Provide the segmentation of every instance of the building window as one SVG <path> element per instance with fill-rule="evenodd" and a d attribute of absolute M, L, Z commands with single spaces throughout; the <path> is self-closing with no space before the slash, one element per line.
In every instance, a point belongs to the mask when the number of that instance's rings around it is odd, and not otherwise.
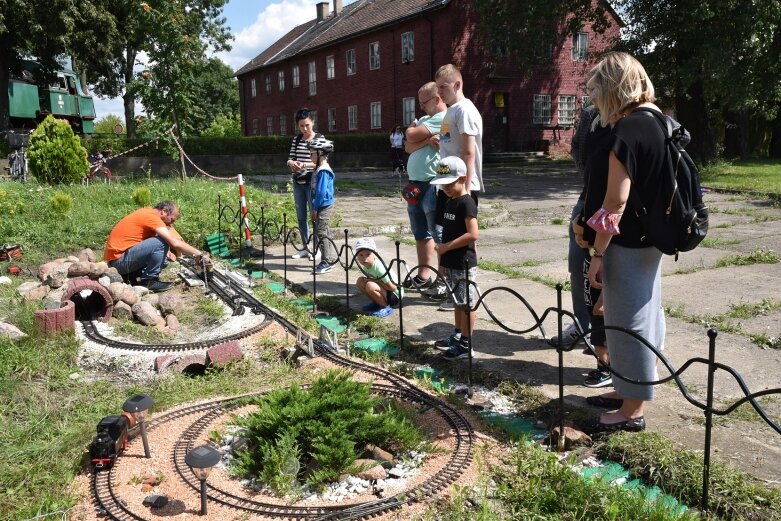
<path fill-rule="evenodd" d="M 335 132 L 336 130 L 336 108 L 329 108 L 328 111 L 328 126 L 329 132 Z"/>
<path fill-rule="evenodd" d="M 252 123 L 252 133 L 253 135 L 257 135 L 259 130 L 259 125 L 258 120 L 257 118 L 253 118 Z"/>
<path fill-rule="evenodd" d="M 406 97 L 402 99 L 403 125 L 406 127 L 410 125 L 415 118 L 416 101 L 416 97 Z"/>
<path fill-rule="evenodd" d="M 299 87 L 300 83 L 299 65 L 295 65 L 292 69 L 292 77 L 293 87 Z"/>
<path fill-rule="evenodd" d="M 309 110 L 309 116 L 312 121 L 313 125 L 313 129 L 317 129 L 318 127 L 318 122 L 317 111 L 313 110 Z"/>
<path fill-rule="evenodd" d="M 380 68 L 380 61 L 379 42 L 374 42 L 369 44 L 369 70 L 375 70 Z"/>
<path fill-rule="evenodd" d="M 265 90 L 266 94 L 270 94 L 272 90 L 272 82 L 271 75 L 266 75 L 265 80 Z"/>
<path fill-rule="evenodd" d="M 346 51 L 346 63 L 347 75 L 353 75 L 357 73 L 355 49 L 350 49 Z"/>
<path fill-rule="evenodd" d="M 592 104 L 591 97 L 589 96 L 583 96 L 581 99 L 582 108 L 584 109 L 588 107 Z"/>
<path fill-rule="evenodd" d="M 575 116 L 576 95 L 559 95 L 558 100 L 558 123 L 562 126 L 574 126 Z"/>
<path fill-rule="evenodd" d="M 572 61 L 583 61 L 587 60 L 588 50 L 588 33 L 581 32 L 573 36 L 572 51 Z"/>
<path fill-rule="evenodd" d="M 370 105 L 370 125 L 372 129 L 377 129 L 381 128 L 381 102 L 371 102 Z"/>
<path fill-rule="evenodd" d="M 533 124 L 549 125 L 551 122 L 551 95 L 536 94 L 534 95 L 533 118 Z"/>
<path fill-rule="evenodd" d="M 316 95 L 316 63 L 312 60 L 308 65 L 309 92 L 309 96 Z"/>
<path fill-rule="evenodd" d="M 257 93 L 256 83 L 256 79 L 254 78 L 252 78 L 250 83 L 251 89 L 251 96 L 252 98 L 256 97 Z"/>
<path fill-rule="evenodd" d="M 285 89 L 285 75 L 284 71 L 279 71 L 278 74 L 278 86 L 280 91 L 284 91 Z"/>
<path fill-rule="evenodd" d="M 348 130 L 357 130 L 358 126 L 357 119 L 357 105 L 348 106 Z"/>
<path fill-rule="evenodd" d="M 273 135 L 273 116 L 269 116 L 265 119 L 267 119 L 267 135 Z"/>
<path fill-rule="evenodd" d="M 406 32 L 401 34 L 401 55 L 402 63 L 408 63 L 414 61 L 414 34 L 411 30 L 410 32 Z"/>
<path fill-rule="evenodd" d="M 335 65 L 334 56 L 332 55 L 326 57 L 326 78 L 329 80 L 334 79 L 335 75 Z"/>
<path fill-rule="evenodd" d="M 280 135 L 286 135 L 286 115 L 280 115 L 279 117 L 280 131 Z"/>

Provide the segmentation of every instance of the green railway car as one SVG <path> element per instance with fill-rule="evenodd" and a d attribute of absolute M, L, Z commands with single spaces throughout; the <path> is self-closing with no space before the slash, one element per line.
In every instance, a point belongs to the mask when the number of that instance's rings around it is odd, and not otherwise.
<path fill-rule="evenodd" d="M 25 67 L 20 76 L 12 73 L 8 86 L 9 112 L 12 128 L 33 128 L 48 115 L 69 121 L 75 132 L 81 134 L 92 134 L 94 129 L 95 111 L 92 97 L 85 93 L 75 73 L 66 69 L 57 72 L 56 80 L 49 85 L 39 85 L 36 81 L 37 64 L 33 62 L 25 62 Z"/>

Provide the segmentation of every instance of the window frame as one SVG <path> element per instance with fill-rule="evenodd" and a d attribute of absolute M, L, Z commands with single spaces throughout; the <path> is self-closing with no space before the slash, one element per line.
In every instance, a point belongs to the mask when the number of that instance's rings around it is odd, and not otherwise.
<path fill-rule="evenodd" d="M 253 118 L 252 123 L 252 134 L 254 135 L 258 135 L 259 131 L 259 123 L 258 118 Z"/>
<path fill-rule="evenodd" d="M 267 116 L 266 120 L 267 130 L 267 135 L 271 136 L 274 135 L 273 130 L 273 120 L 274 120 L 273 116 Z"/>
<path fill-rule="evenodd" d="M 418 101 L 416 97 L 402 97 L 402 104 L 403 126 L 407 127 L 411 124 L 415 117 L 417 102 Z"/>
<path fill-rule="evenodd" d="M 333 80 L 335 77 L 335 60 L 334 55 L 327 55 L 326 58 L 326 80 Z"/>
<path fill-rule="evenodd" d="M 283 136 L 287 135 L 287 118 L 286 114 L 280 114 L 279 119 L 279 123 L 280 131 L 279 135 Z"/>
<path fill-rule="evenodd" d="M 380 48 L 379 41 L 377 41 L 368 43 L 369 53 L 369 70 L 379 70 L 381 65 L 380 60 Z"/>
<path fill-rule="evenodd" d="M 268 96 L 272 91 L 272 81 L 271 74 L 267 74 L 265 77 L 265 92 Z"/>
<path fill-rule="evenodd" d="M 588 32 L 581 31 L 576 34 L 573 34 L 572 41 L 572 50 L 571 55 L 572 61 L 586 61 L 588 58 Z"/>
<path fill-rule="evenodd" d="M 558 94 L 558 122 L 559 126 L 570 127 L 574 126 L 577 103 L 577 96 L 574 94 Z M 571 116 L 567 119 L 563 119 L 562 114 L 568 114 Z M 566 108 L 562 108 L 567 104 Z"/>
<path fill-rule="evenodd" d="M 292 68 L 292 88 L 296 88 L 300 86 L 300 72 L 299 65 L 294 65 Z"/>
<path fill-rule="evenodd" d="M 376 101 L 374 102 L 370 102 L 370 129 L 374 130 L 382 128 L 382 101 Z"/>
<path fill-rule="evenodd" d="M 357 66 L 355 48 L 349 49 L 345 52 L 346 66 L 346 73 L 348 76 L 357 74 Z"/>
<path fill-rule="evenodd" d="M 328 122 L 328 132 L 336 132 L 337 128 L 336 127 L 336 108 L 332 107 L 333 108 L 328 108 L 327 112 Z"/>
<path fill-rule="evenodd" d="M 354 131 L 358 129 L 358 105 L 351 105 L 347 107 L 348 113 L 348 130 Z"/>
<path fill-rule="evenodd" d="M 402 63 L 410 63 L 414 61 L 414 31 L 408 31 L 401 34 L 401 59 Z"/>
<path fill-rule="evenodd" d="M 279 72 L 278 70 L 278 88 L 281 93 L 285 90 L 285 74 L 284 70 L 280 70 Z"/>
<path fill-rule="evenodd" d="M 552 102 L 550 94 L 533 94 L 533 124 L 536 125 L 549 126 L 552 120 L 551 109 L 551 104 Z M 547 118 L 545 113 L 547 110 Z"/>
<path fill-rule="evenodd" d="M 256 78 L 251 78 L 250 83 L 251 98 L 255 98 L 257 95 L 257 91 Z"/>
<path fill-rule="evenodd" d="M 309 95 L 313 96 L 317 94 L 317 85 L 316 62 L 311 60 L 308 64 L 308 75 Z"/>

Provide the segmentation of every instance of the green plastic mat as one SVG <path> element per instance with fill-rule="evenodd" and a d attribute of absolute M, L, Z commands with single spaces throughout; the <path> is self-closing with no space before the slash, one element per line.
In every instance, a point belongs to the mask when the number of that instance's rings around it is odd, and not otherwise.
<path fill-rule="evenodd" d="M 384 353 L 390 357 L 396 356 L 399 352 L 398 346 L 392 344 L 381 338 L 367 338 L 365 339 L 359 340 L 353 343 L 353 348 L 364 351 L 376 353 Z"/>
<path fill-rule="evenodd" d="M 346 325 L 340 323 L 339 319 L 336 317 L 319 315 L 314 318 L 320 325 L 331 331 L 336 333 L 340 333 L 346 330 Z"/>
<path fill-rule="evenodd" d="M 533 422 L 528 419 L 511 414 L 502 414 L 487 410 L 479 411 L 479 415 L 489 423 L 498 427 L 515 437 L 520 437 L 538 434 L 540 431 L 536 429 Z"/>
<path fill-rule="evenodd" d="M 440 375 L 439 371 L 431 367 L 419 367 L 414 370 L 415 379 L 429 381 L 432 386 L 439 392 L 447 392 L 452 382 L 451 378 Z"/>
<path fill-rule="evenodd" d="M 312 302 L 302 299 L 298 299 L 291 301 L 292 304 L 297 306 L 311 310 L 313 306 Z"/>
<path fill-rule="evenodd" d="M 285 287 L 282 283 L 276 282 L 269 282 L 265 285 L 274 293 L 280 293 L 284 292 Z"/>
<path fill-rule="evenodd" d="M 664 493 L 658 486 L 648 486 L 638 479 L 633 479 L 629 480 L 629 471 L 619 464 L 614 462 L 606 462 L 605 464 L 595 467 L 587 467 L 582 470 L 582 477 L 589 479 L 597 479 L 609 483 L 613 483 L 619 480 L 626 480 L 620 483 L 622 487 L 628 490 L 634 490 L 644 494 L 647 501 L 657 503 L 663 506 L 675 515 L 679 515 L 687 511 L 689 507 L 679 502 L 676 498 Z"/>

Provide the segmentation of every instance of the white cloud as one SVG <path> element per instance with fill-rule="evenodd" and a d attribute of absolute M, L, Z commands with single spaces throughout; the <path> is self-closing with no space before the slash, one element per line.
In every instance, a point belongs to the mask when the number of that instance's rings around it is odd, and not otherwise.
<path fill-rule="evenodd" d="M 293 28 L 316 17 L 316 3 L 323 0 L 284 0 L 280 2 L 270 4 L 261 12 L 257 16 L 251 24 L 234 33 L 235 39 L 230 52 L 217 53 L 216 56 L 236 70 L 243 66 Z"/>

